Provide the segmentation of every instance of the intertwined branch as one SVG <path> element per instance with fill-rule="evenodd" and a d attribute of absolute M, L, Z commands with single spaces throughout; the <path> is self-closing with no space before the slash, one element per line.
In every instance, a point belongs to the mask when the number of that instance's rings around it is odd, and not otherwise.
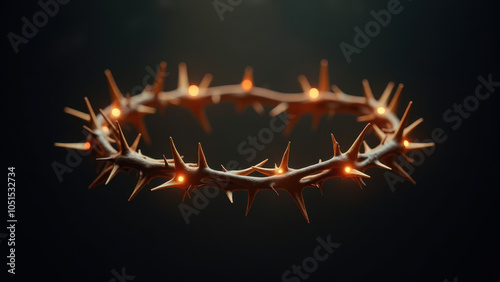
<path fill-rule="evenodd" d="M 212 78 L 211 74 L 206 74 L 199 85 L 189 85 L 186 64 L 179 64 L 178 88 L 167 92 L 163 91 L 166 72 L 166 63 L 162 62 L 153 86 L 147 86 L 141 94 L 133 96 L 123 96 L 116 84 L 109 70 L 105 71 L 113 102 L 96 114 L 87 98 L 85 98 L 88 114 L 66 107 L 66 112 L 88 122 L 84 127 L 90 134 L 86 143 L 55 143 L 56 146 L 81 150 L 91 151 L 97 159 L 105 164 L 97 178 L 90 184 L 89 190 L 103 182 L 107 184 L 120 172 L 137 171 L 139 179 L 130 197 L 129 202 L 154 178 L 164 178 L 169 180 L 151 190 L 153 191 L 171 188 L 180 188 L 183 192 L 183 199 L 195 188 L 216 188 L 224 190 L 232 204 L 234 190 L 244 190 L 248 191 L 247 215 L 258 191 L 271 190 L 278 194 L 278 190 L 284 190 L 291 195 L 305 218 L 309 222 L 302 191 L 307 187 L 318 187 L 322 194 L 324 181 L 334 177 L 351 178 L 362 187 L 365 183 L 362 178 L 370 178 L 364 172 L 369 166 L 392 170 L 413 183 L 416 183 L 394 160 L 399 154 L 411 161 L 404 153 L 433 146 L 435 143 L 415 143 L 408 140 L 409 133 L 424 120 L 419 119 L 407 126 L 411 101 L 400 120 L 396 113 L 403 84 L 399 84 L 392 99 L 388 102 L 394 87 L 393 81 L 389 83 L 379 99 L 375 99 L 367 80 L 363 80 L 364 97 L 348 95 L 334 85 L 330 88 L 327 60 L 321 60 L 319 87 L 312 88 L 305 76 L 299 76 L 302 93 L 282 93 L 254 86 L 252 68 L 246 67 L 242 83 L 209 87 Z M 240 110 L 250 105 L 261 114 L 264 110 L 263 105 L 275 106 L 270 112 L 271 117 L 287 111 L 290 118 L 284 133 L 289 134 L 297 121 L 303 114 L 312 114 L 314 118 L 313 126 L 316 127 L 323 114 L 348 113 L 356 115 L 359 122 L 369 122 L 347 151 L 342 152 L 332 133 L 333 156 L 327 160 L 301 168 L 294 169 L 288 166 L 290 142 L 286 148 L 279 166 L 272 168 L 263 167 L 267 160 L 243 170 L 216 170 L 209 167 L 200 143 L 198 143 L 198 163 L 186 163 L 177 150 L 171 137 L 170 142 L 173 159 L 154 159 L 142 154 L 138 146 L 141 135 L 148 144 L 150 139 L 143 121 L 144 115 L 153 113 L 170 105 L 183 106 L 191 110 L 206 131 L 210 132 L 211 128 L 204 111 L 205 105 L 233 101 Z M 141 132 L 130 146 L 125 138 L 120 123 L 131 122 Z M 375 148 L 370 148 L 363 139 L 370 126 L 381 141 Z M 263 176 L 252 176 L 252 172 L 258 172 Z M 363 144 L 365 150 L 359 152 Z"/>

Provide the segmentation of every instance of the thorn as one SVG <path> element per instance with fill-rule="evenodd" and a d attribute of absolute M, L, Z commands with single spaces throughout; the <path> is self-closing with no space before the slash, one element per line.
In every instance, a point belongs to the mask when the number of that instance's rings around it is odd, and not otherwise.
<path fill-rule="evenodd" d="M 65 107 L 64 110 L 65 113 L 69 114 L 86 121 L 89 122 L 90 122 L 90 115 L 79 111 L 68 107 Z"/>
<path fill-rule="evenodd" d="M 226 190 L 226 194 L 228 198 L 232 205 L 234 203 L 233 200 L 233 192 L 229 190 Z"/>
<path fill-rule="evenodd" d="M 208 166 L 205 155 L 202 148 L 201 143 L 198 143 L 198 168 L 200 169 L 204 169 L 208 167 Z"/>
<path fill-rule="evenodd" d="M 360 122 L 366 122 L 374 120 L 376 118 L 375 114 L 366 114 L 368 115 L 359 116 L 357 117 L 357 121 Z"/>
<path fill-rule="evenodd" d="M 423 122 L 424 119 L 423 118 L 419 118 L 410 125 L 404 129 L 403 134 L 403 136 L 406 136 L 412 132 L 419 124 Z"/>
<path fill-rule="evenodd" d="M 415 185 L 416 183 L 416 182 L 400 165 L 395 161 L 394 160 L 392 164 L 394 168 L 396 168 L 395 172 L 399 175 L 401 176 Z"/>
<path fill-rule="evenodd" d="M 288 103 L 284 102 L 283 102 L 279 104 L 270 111 L 270 116 L 273 117 L 274 117 L 284 112 L 288 109 Z"/>
<path fill-rule="evenodd" d="M 145 176 L 140 176 L 138 181 L 131 195 L 128 200 L 129 201 L 130 201 L 146 186 L 150 180 L 151 179 Z"/>
<path fill-rule="evenodd" d="M 367 79 L 363 79 L 362 82 L 364 90 L 364 92 L 367 102 L 368 103 L 373 100 L 374 100 L 373 92 L 372 92 L 371 88 Z"/>
<path fill-rule="evenodd" d="M 397 88 L 395 94 L 392 99 L 388 107 L 389 111 L 390 111 L 396 114 L 399 102 L 400 95 L 404 86 L 404 84 L 402 83 L 400 83 Z"/>
<path fill-rule="evenodd" d="M 71 149 L 83 151 L 86 151 L 90 149 L 88 144 L 86 143 L 88 142 L 80 143 L 60 143 L 56 142 L 55 144 L 54 142 L 54 146 L 58 147 Z"/>
<path fill-rule="evenodd" d="M 374 165 L 380 168 L 382 168 L 388 170 L 392 170 L 392 168 L 384 164 L 378 160 L 375 160 L 374 163 Z"/>
<path fill-rule="evenodd" d="M 332 144 L 333 142 L 334 157 L 337 156 L 338 156 L 342 154 L 340 150 L 340 147 L 333 134 L 331 134 Z"/>
<path fill-rule="evenodd" d="M 95 127 L 96 128 L 98 127 L 97 120 L 96 116 L 93 110 L 88 98 L 86 97 L 84 97 L 87 107 L 87 108 L 89 112 L 90 122 L 91 126 Z"/>
<path fill-rule="evenodd" d="M 112 165 L 109 165 L 105 167 L 98 176 L 88 187 L 89 190 L 94 188 L 98 185 L 106 180 L 109 174 L 113 167 Z"/>
<path fill-rule="evenodd" d="M 119 105 L 121 100 L 124 98 L 117 85 L 114 79 L 110 70 L 108 69 L 104 71 L 106 72 L 105 73 L 110 91 L 112 102 Z"/>
<path fill-rule="evenodd" d="M 373 124 L 373 128 L 375 132 L 375 133 L 377 136 L 381 141 L 385 139 L 386 137 L 386 133 L 381 130 L 376 124 Z"/>
<path fill-rule="evenodd" d="M 398 141 L 400 141 L 402 140 L 404 128 L 405 128 L 408 120 L 409 113 L 410 107 L 411 109 L 412 102 L 410 101 L 408 105 L 397 129 L 395 133 L 394 134 L 394 139 Z"/>
<path fill-rule="evenodd" d="M 118 121 L 116 121 L 116 126 L 118 130 L 119 134 L 120 146 L 121 155 L 129 153 L 131 150 L 125 138 L 124 134 L 120 125 Z"/>
<path fill-rule="evenodd" d="M 187 70 L 187 67 L 185 63 L 184 62 L 180 62 L 178 66 L 179 73 L 178 76 L 178 84 L 177 88 L 185 92 L 188 89 L 189 85 Z"/>
<path fill-rule="evenodd" d="M 305 93 L 307 94 L 311 88 L 310 84 L 306 77 L 303 75 L 299 75 L 298 78 L 298 80 L 301 86 L 303 93 Z"/>
<path fill-rule="evenodd" d="M 178 170 L 186 170 L 187 167 L 182 158 L 178 152 L 176 148 L 173 140 L 171 136 L 170 139 L 170 145 L 173 157 L 175 168 L 176 172 Z"/>
<path fill-rule="evenodd" d="M 291 142 L 288 142 L 288 144 L 283 155 L 279 169 L 282 169 L 284 174 L 286 172 L 289 170 L 289 165 L 288 167 L 289 160 L 290 146 Z"/>
<path fill-rule="evenodd" d="M 295 202 L 296 203 L 305 219 L 306 219 L 307 223 L 310 223 L 305 205 L 304 199 L 303 196 L 302 191 L 298 189 L 296 189 L 291 192 L 287 190 L 292 197 Z"/>
<path fill-rule="evenodd" d="M 410 142 L 408 146 L 406 148 L 407 151 L 416 150 L 427 148 L 435 146 L 435 144 L 434 142 L 424 143 L 414 143 Z"/>
<path fill-rule="evenodd" d="M 379 100 L 378 101 L 379 104 L 384 106 L 385 107 L 386 107 L 388 100 L 393 89 L 395 84 L 392 81 L 387 84 L 387 85 Z"/>
<path fill-rule="evenodd" d="M 372 150 L 369 146 L 365 140 L 363 141 L 364 149 L 364 153 L 367 153 L 371 151 Z"/>
<path fill-rule="evenodd" d="M 130 121 L 137 130 L 142 136 L 145 142 L 149 145 L 151 144 L 151 139 L 147 130 L 146 126 L 142 117 L 139 117 L 135 119 Z"/>
<path fill-rule="evenodd" d="M 326 59 L 322 59 L 320 65 L 319 85 L 318 87 L 320 92 L 328 92 L 330 87 L 329 79 L 328 66 L 328 62 Z"/>
<path fill-rule="evenodd" d="M 213 78 L 214 77 L 210 74 L 208 73 L 206 74 L 205 74 L 203 78 L 199 85 L 200 94 L 204 94 L 209 87 L 210 84 Z"/>
<path fill-rule="evenodd" d="M 367 130 L 370 126 L 370 124 L 367 124 L 365 127 L 354 142 L 348 151 L 345 153 L 349 159 L 353 160 L 357 160 L 357 157 L 365 135 Z"/>
<path fill-rule="evenodd" d="M 277 196 L 279 196 L 279 194 L 277 190 L 275 189 L 274 184 L 273 182 L 270 186 L 271 190 L 276 193 Z"/>
<path fill-rule="evenodd" d="M 115 164 L 114 164 L 112 169 L 107 180 L 106 179 L 105 185 L 107 185 L 116 175 L 120 168 L 119 165 Z"/>
<path fill-rule="evenodd" d="M 138 105 L 136 109 L 137 112 L 144 114 L 152 114 L 156 113 L 156 108 L 151 107 L 143 105 Z"/>
<path fill-rule="evenodd" d="M 137 137 L 136 138 L 130 147 L 130 148 L 132 151 L 136 151 L 141 137 L 141 133 L 138 133 Z"/>
<path fill-rule="evenodd" d="M 248 195 L 247 206 L 245 216 L 247 216 L 255 198 L 258 191 L 259 190 L 248 190 Z"/>
<path fill-rule="evenodd" d="M 352 168 L 348 171 L 350 172 L 345 172 L 348 176 L 353 177 L 357 177 L 370 178 L 370 176 L 358 170 Z"/>
<path fill-rule="evenodd" d="M 257 102 L 255 102 L 251 105 L 258 114 L 263 114 L 264 112 L 264 108 L 261 103 Z"/>
<path fill-rule="evenodd" d="M 164 84 L 166 76 L 166 69 L 167 65 L 166 62 L 162 61 L 159 66 L 159 70 L 155 79 L 152 92 L 156 97 L 164 88 Z"/>
<path fill-rule="evenodd" d="M 314 113 L 312 114 L 313 116 L 312 129 L 315 130 L 317 130 L 319 126 L 320 120 L 321 122 L 322 114 L 320 113 Z"/>

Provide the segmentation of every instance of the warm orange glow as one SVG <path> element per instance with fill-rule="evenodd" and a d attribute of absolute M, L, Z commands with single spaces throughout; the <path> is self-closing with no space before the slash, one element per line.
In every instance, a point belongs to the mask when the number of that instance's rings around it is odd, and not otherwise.
<path fill-rule="evenodd" d="M 351 171 L 351 167 L 347 166 L 347 168 L 346 166 L 344 170 L 347 174 L 348 173 Z"/>
<path fill-rule="evenodd" d="M 384 114 L 386 110 L 384 107 L 380 107 L 378 108 L 377 109 L 377 113 L 380 114 Z"/>
<path fill-rule="evenodd" d="M 403 143 L 404 147 L 408 147 L 410 143 L 408 140 L 404 140 Z"/>
<path fill-rule="evenodd" d="M 89 150 L 91 147 L 91 143 L 87 141 L 86 143 L 85 141 L 85 147 L 84 145 L 85 150 Z"/>
<path fill-rule="evenodd" d="M 241 82 L 241 86 L 244 91 L 250 91 L 252 89 L 253 85 L 252 81 L 249 79 L 245 79 Z"/>
<path fill-rule="evenodd" d="M 103 124 L 102 129 L 104 132 L 109 132 L 109 128 L 105 125 L 104 126 Z"/>
<path fill-rule="evenodd" d="M 314 99 L 318 97 L 319 96 L 319 92 L 317 88 L 312 88 L 309 90 L 309 94 L 310 98 Z"/>
<path fill-rule="evenodd" d="M 188 89 L 188 93 L 189 95 L 194 97 L 198 95 L 199 94 L 199 90 L 198 86 L 194 85 L 190 85 Z"/>
<path fill-rule="evenodd" d="M 280 168 L 278 171 L 278 174 L 282 174 L 283 172 L 282 168 L 281 170 Z"/>
<path fill-rule="evenodd" d="M 116 107 L 111 110 L 111 115 L 116 118 L 118 118 L 121 114 L 121 110 L 118 108 Z"/>
<path fill-rule="evenodd" d="M 179 180 L 177 181 L 181 183 L 184 182 L 184 177 L 182 176 L 178 176 L 177 180 Z"/>

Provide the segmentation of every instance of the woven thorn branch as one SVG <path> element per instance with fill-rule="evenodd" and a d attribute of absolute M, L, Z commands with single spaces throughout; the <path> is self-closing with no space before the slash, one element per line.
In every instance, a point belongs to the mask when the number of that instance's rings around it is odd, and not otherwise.
<path fill-rule="evenodd" d="M 162 62 L 153 86 L 148 85 L 139 95 L 122 95 L 109 69 L 105 72 L 111 95 L 111 104 L 95 113 L 88 98 L 84 98 L 88 113 L 66 107 L 64 111 L 85 121 L 84 127 L 89 133 L 85 143 L 54 143 L 59 147 L 88 151 L 104 165 L 96 179 L 89 186 L 89 190 L 103 183 L 107 184 L 120 172 L 138 171 L 138 181 L 129 198 L 129 202 L 154 178 L 165 178 L 166 182 L 150 190 L 154 191 L 179 187 L 183 192 L 182 200 L 196 188 L 215 188 L 224 190 L 230 202 L 233 203 L 233 191 L 244 190 L 248 192 L 246 216 L 259 190 L 270 190 L 279 195 L 278 190 L 284 190 L 290 194 L 309 224 L 309 220 L 302 191 L 307 187 L 317 187 L 323 195 L 323 183 L 332 177 L 351 178 L 361 187 L 365 186 L 364 178 L 371 178 L 365 172 L 366 168 L 374 167 L 391 170 L 413 183 L 414 179 L 395 161 L 399 154 L 409 161 L 413 161 L 404 153 L 434 146 L 434 143 L 419 143 L 409 141 L 409 134 L 424 120 L 420 118 L 407 126 L 412 102 L 408 104 L 401 119 L 396 116 L 403 84 L 399 84 L 391 100 L 389 100 L 395 84 L 390 81 L 378 100 L 374 96 L 367 80 L 363 80 L 364 96 L 355 96 L 347 94 L 334 85 L 330 86 L 327 60 L 321 60 L 318 87 L 312 87 L 304 74 L 297 77 L 303 91 L 299 93 L 283 93 L 255 86 L 252 67 L 246 67 L 241 83 L 232 85 L 210 86 L 212 75 L 207 73 L 198 85 L 189 83 L 186 65 L 180 62 L 177 88 L 170 91 L 163 92 L 166 74 L 166 63 Z M 210 132 L 211 128 L 205 113 L 205 106 L 216 103 L 233 102 L 240 111 L 251 105 L 259 114 L 264 112 L 264 105 L 274 106 L 270 112 L 271 117 L 287 111 L 290 119 L 283 133 L 288 135 L 300 117 L 305 114 L 312 114 L 314 129 L 324 114 L 348 113 L 357 116 L 358 121 L 368 123 L 346 152 L 342 152 L 339 144 L 332 133 L 333 155 L 330 159 L 297 169 L 289 168 L 290 142 L 286 148 L 280 164 L 270 168 L 264 166 L 268 159 L 242 170 L 213 169 L 209 166 L 200 143 L 198 143 L 198 163 L 186 163 L 177 150 L 172 137 L 169 142 L 173 159 L 155 159 L 142 154 L 138 146 L 141 136 L 148 145 L 151 141 L 144 123 L 144 116 L 173 105 L 186 107 L 192 112 L 206 132 Z M 130 146 L 124 135 L 121 124 L 131 122 L 140 133 Z M 380 141 L 373 149 L 363 139 L 369 130 L 374 132 Z M 256 172 L 262 175 L 249 175 Z"/>

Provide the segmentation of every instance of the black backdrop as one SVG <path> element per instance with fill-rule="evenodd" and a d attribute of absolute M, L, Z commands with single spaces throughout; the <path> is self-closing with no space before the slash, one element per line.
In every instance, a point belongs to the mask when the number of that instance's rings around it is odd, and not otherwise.
<path fill-rule="evenodd" d="M 364 28 L 373 18 L 370 12 L 385 9 L 390 1 L 170 1 L 72 1 L 64 5 L 15 51 L 8 34 L 22 35 L 23 17 L 33 22 L 33 16 L 43 8 L 34 1 L 8 1 L 2 9 L 3 56 L 2 94 L 4 167 L 16 166 L 16 276 L 7 275 L 7 229 L 0 229 L 2 273 L 11 281 L 281 281 L 283 273 L 305 263 L 308 281 L 500 281 L 498 231 L 498 154 L 495 133 L 498 129 L 498 88 L 464 117 L 460 125 L 443 119 L 444 112 L 465 101 L 471 103 L 480 76 L 500 82 L 497 9 L 488 1 L 402 1 L 400 10 L 348 64 L 339 44 L 343 42 L 354 45 L 355 27 Z M 398 183 L 392 192 L 381 170 L 369 170 L 368 186 L 362 192 L 353 181 L 332 179 L 326 183 L 324 196 L 311 187 L 304 192 L 311 223 L 307 224 L 289 195 L 260 192 L 249 214 L 245 218 L 246 192 L 235 193 L 234 205 L 221 192 L 186 223 L 179 210 L 180 190 L 151 192 L 146 189 L 132 202 L 126 201 L 135 184 L 134 174 L 119 174 L 109 185 L 86 190 L 96 175 L 96 163 L 85 157 L 74 160 L 74 170 L 59 180 L 51 165 L 55 162 L 68 164 L 66 150 L 53 147 L 53 142 L 77 142 L 83 139 L 80 121 L 62 112 L 65 105 L 83 111 L 85 95 L 97 109 L 110 104 L 103 70 L 110 68 L 122 92 L 132 92 L 153 81 L 149 74 L 162 60 L 168 62 L 166 89 L 175 88 L 178 62 L 187 62 L 191 83 L 198 83 L 207 71 L 214 75 L 213 85 L 238 83 L 246 65 L 255 67 L 255 84 L 284 92 L 299 92 L 297 75 L 306 74 L 316 84 L 320 59 L 329 60 L 331 81 L 348 93 L 362 95 L 361 79 L 368 78 L 377 96 L 389 81 L 405 84 L 401 103 L 413 102 L 411 121 L 423 116 L 425 121 L 417 130 L 414 138 L 429 139 L 433 130 L 441 127 L 449 139 L 437 146 L 412 173 L 418 184 Z M 323 119 L 316 131 L 310 130 L 311 117 L 304 117 L 289 137 L 278 134 L 250 163 L 236 150 L 240 143 L 269 125 L 269 117 L 248 109 L 239 115 L 230 104 L 206 108 L 214 130 L 208 136 L 187 110 L 171 107 L 162 115 L 147 116 L 146 123 L 154 143 L 150 147 L 141 142 L 142 151 L 153 157 L 170 156 L 167 137 L 172 136 L 185 160 L 196 161 L 196 143 L 201 141 L 212 168 L 236 159 L 243 168 L 266 158 L 278 163 L 288 140 L 292 140 L 291 167 L 303 166 L 331 156 L 330 132 L 334 133 L 345 149 L 364 126 L 350 116 L 337 116 L 332 120 Z M 312 260 L 319 240 L 329 240 L 338 246 L 325 261 Z M 219 14 L 213 3 L 234 4 L 232 8 Z M 130 140 L 137 134 L 132 127 L 126 134 Z M 7 188 L 2 194 L 2 203 L 7 202 Z M 2 213 L 6 216 L 7 205 L 2 204 Z"/>

